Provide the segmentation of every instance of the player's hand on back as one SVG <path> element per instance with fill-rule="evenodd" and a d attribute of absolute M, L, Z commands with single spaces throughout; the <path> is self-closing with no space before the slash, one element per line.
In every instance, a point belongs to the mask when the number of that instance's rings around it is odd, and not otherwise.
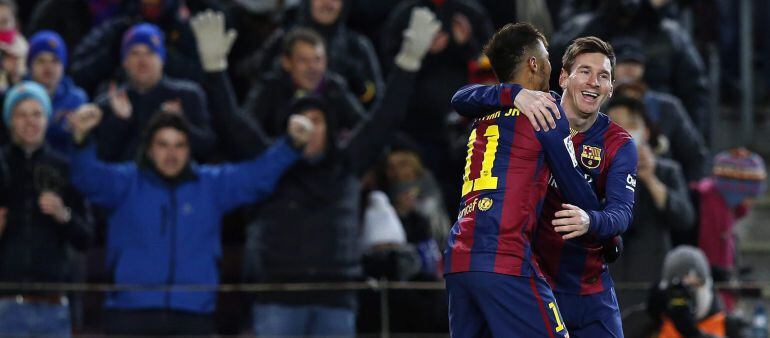
<path fill-rule="evenodd" d="M 556 100 L 547 92 L 523 89 L 513 98 L 514 104 L 529 121 L 536 131 L 555 129 L 556 125 L 554 118 L 550 111 L 553 111 L 557 119 L 561 117 L 560 113 L 556 104 Z"/>
<path fill-rule="evenodd" d="M 570 204 L 562 204 L 563 210 L 557 211 L 555 214 L 555 218 L 552 222 L 555 231 L 563 234 L 562 238 L 565 240 L 575 238 L 583 235 L 589 230 L 590 224 L 590 219 L 587 213 L 578 207 Z"/>

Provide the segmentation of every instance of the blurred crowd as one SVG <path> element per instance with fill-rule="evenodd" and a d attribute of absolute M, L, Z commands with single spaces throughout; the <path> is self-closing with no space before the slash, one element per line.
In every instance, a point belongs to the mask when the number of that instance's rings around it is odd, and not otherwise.
<path fill-rule="evenodd" d="M 737 97 L 737 7 L 729 0 L 29 0 L 0 0 L 0 96 L 3 102 L 0 129 L 0 282 L 29 284 L 101 282 L 142 286 L 235 283 L 339 283 L 378 279 L 397 281 L 441 281 L 441 254 L 458 205 L 470 121 L 453 112 L 449 101 L 456 90 L 468 83 L 496 83 L 496 76 L 480 50 L 495 30 L 510 22 L 530 21 L 547 36 L 552 67 L 559 70 L 564 49 L 576 37 L 595 35 L 611 43 L 616 55 L 614 95 L 602 111 L 632 135 L 638 146 L 638 182 L 633 223 L 623 237 L 623 254 L 610 268 L 616 283 L 642 283 L 650 288 L 617 289 L 620 304 L 632 321 L 665 331 L 668 325 L 681 331 L 735 307 L 736 295 L 726 292 L 713 294 L 713 284 L 740 279 L 733 227 L 765 190 L 766 169 L 761 157 L 745 148 L 716 151 L 709 147 L 716 110 L 709 88 L 718 88 L 726 105 Z M 126 290 L 92 294 L 4 289 L 0 291 L 0 334 L 27 332 L 68 336 L 73 332 L 103 332 L 109 334 L 183 335 L 252 332 L 258 335 L 352 335 L 380 330 L 380 298 L 375 292 L 347 290 L 226 294 L 207 292 Z M 391 330 L 402 332 L 447 332 L 445 295 L 437 292 L 395 291 L 390 294 Z M 674 317 L 664 301 L 672 294 L 694 298 L 692 311 Z M 770 5 L 758 0 L 757 21 L 770 19 Z M 770 36 L 756 34 L 760 52 L 770 55 Z M 770 75 L 770 64 L 757 62 L 756 70 Z M 707 69 L 710 60 L 718 55 L 719 70 Z M 770 88 L 767 75 L 756 84 L 758 88 Z M 551 90 L 558 90 L 555 70 Z M 709 73 L 721 74 L 716 85 Z"/>

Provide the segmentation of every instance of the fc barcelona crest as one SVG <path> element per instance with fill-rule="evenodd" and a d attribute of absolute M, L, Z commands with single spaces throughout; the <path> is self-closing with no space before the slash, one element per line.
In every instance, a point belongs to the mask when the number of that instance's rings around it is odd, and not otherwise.
<path fill-rule="evenodd" d="M 601 155 L 602 149 L 597 147 L 587 145 L 583 145 L 580 160 L 584 167 L 588 169 L 595 169 L 600 165 L 601 161 Z"/>

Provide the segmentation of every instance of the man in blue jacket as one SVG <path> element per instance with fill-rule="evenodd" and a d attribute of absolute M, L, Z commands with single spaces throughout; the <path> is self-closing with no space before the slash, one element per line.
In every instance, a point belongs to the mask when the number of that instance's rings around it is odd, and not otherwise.
<path fill-rule="evenodd" d="M 210 166 L 192 164 L 190 158 L 189 127 L 182 115 L 162 112 L 152 118 L 144 132 L 138 163 L 107 164 L 97 159 L 95 145 L 87 140 L 87 135 L 101 120 L 101 112 L 95 105 L 84 105 L 70 119 L 76 145 L 71 154 L 73 184 L 93 203 L 109 211 L 106 251 L 107 269 L 116 284 L 143 285 L 217 285 L 219 277 L 218 264 L 222 254 L 220 235 L 220 219 L 223 214 L 241 205 L 261 200 L 270 194 L 284 171 L 299 159 L 301 150 L 310 138 L 313 127 L 308 119 L 297 114 L 288 120 L 288 138 L 280 138 L 260 156 L 241 163 Z M 106 301 L 105 332 L 109 334 L 154 335 L 214 334 L 215 292 L 123 291 L 107 294 Z"/>
<path fill-rule="evenodd" d="M 65 151 L 71 137 L 66 125 L 68 115 L 73 112 L 81 105 L 88 102 L 88 97 L 84 91 L 74 83 L 70 77 L 65 75 L 67 66 L 67 47 L 59 34 L 49 30 L 44 30 L 34 34 L 30 39 L 30 47 L 27 59 L 27 66 L 30 71 L 29 78 L 43 86 L 51 97 L 52 114 L 46 137 L 48 143 L 57 150 Z"/>

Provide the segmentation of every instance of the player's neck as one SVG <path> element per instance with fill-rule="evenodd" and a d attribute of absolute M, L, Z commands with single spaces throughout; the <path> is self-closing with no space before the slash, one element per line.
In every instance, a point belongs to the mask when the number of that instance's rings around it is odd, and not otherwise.
<path fill-rule="evenodd" d="M 579 132 L 584 132 L 593 126 L 596 121 L 598 117 L 598 112 L 588 113 L 582 112 L 575 106 L 573 102 L 567 99 L 568 95 L 567 96 L 566 91 L 562 98 L 561 104 L 569 121 L 570 128 L 575 130 Z"/>
<path fill-rule="evenodd" d="M 534 78 L 526 73 L 520 73 L 509 81 L 507 83 L 513 84 L 517 84 L 521 85 L 523 89 L 538 91 L 542 91 L 542 88 L 540 88 L 539 84 L 535 83 Z"/>

